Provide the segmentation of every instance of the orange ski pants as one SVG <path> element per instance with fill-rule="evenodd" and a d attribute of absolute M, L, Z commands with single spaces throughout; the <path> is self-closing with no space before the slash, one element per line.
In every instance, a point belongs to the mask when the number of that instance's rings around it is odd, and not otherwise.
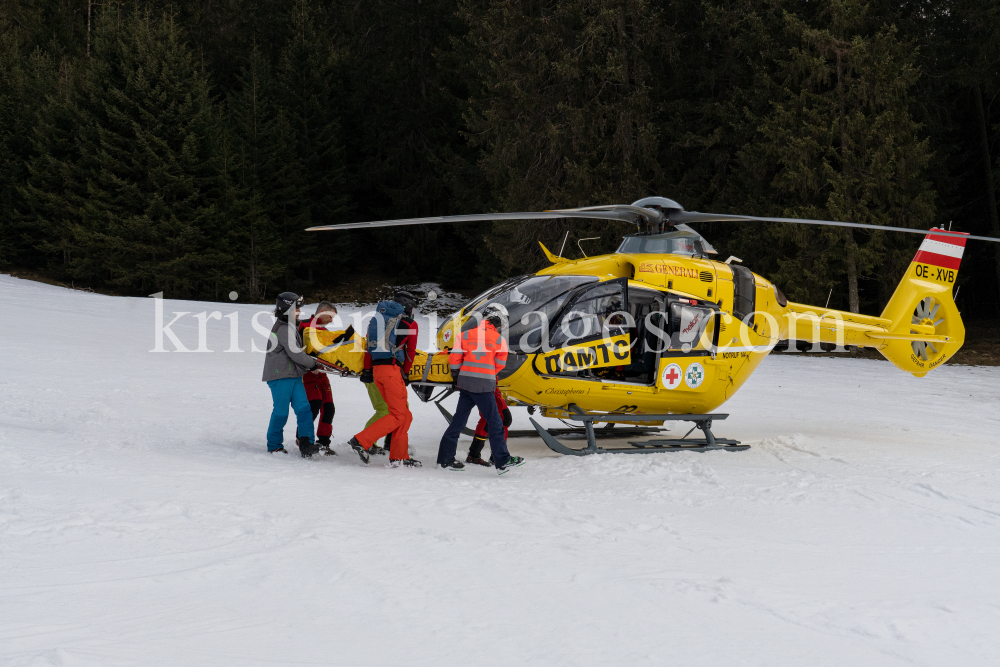
<path fill-rule="evenodd" d="M 390 460 L 403 460 L 409 458 L 408 443 L 408 430 L 412 420 L 412 415 L 408 408 L 406 389 L 400 368 L 394 364 L 373 365 L 374 382 L 389 410 L 389 414 L 376 421 L 354 437 L 367 450 L 381 438 L 391 433 Z"/>

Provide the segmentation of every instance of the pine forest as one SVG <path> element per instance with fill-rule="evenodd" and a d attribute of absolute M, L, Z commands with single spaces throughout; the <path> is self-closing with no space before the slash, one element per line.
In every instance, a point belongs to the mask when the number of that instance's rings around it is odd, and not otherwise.
<path fill-rule="evenodd" d="M 390 230 L 308 233 L 309 226 L 382 219 L 628 203 L 652 195 L 670 197 L 690 210 L 835 220 L 926 229 L 937 224 L 978 235 L 1000 236 L 1000 3 L 975 0 L 202 0 L 0 0 L 0 271 L 26 270 L 53 281 L 119 294 L 221 300 L 235 290 L 241 302 L 263 303 L 285 289 L 308 294 L 358 275 L 400 284 L 432 280 L 454 289 L 474 289 L 548 265 L 536 242 L 558 249 L 567 231 L 566 256 L 612 251 L 628 231 L 622 223 L 594 221 L 496 222 L 421 226 Z M 793 225 L 716 223 L 698 227 L 724 258 L 732 253 L 795 300 L 878 314 L 921 241 L 918 235 Z M 970 242 L 963 262 L 957 303 L 968 320 L 1000 319 L 1000 244 Z"/>

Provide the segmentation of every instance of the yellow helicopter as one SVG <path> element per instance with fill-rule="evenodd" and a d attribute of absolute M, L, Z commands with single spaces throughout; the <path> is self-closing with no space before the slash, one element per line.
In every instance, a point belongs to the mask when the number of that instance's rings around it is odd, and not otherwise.
<path fill-rule="evenodd" d="M 562 454 L 627 453 L 748 448 L 736 441 L 713 436 L 711 422 L 728 416 L 712 412 L 735 394 L 779 340 L 797 340 L 874 348 L 900 369 L 920 377 L 944 363 L 963 346 L 965 329 L 953 298 L 953 289 L 967 239 L 1000 241 L 941 229 L 919 230 L 840 222 L 691 212 L 666 197 L 650 197 L 628 204 L 548 211 L 450 216 L 313 227 L 310 231 L 469 221 L 586 218 L 618 220 L 638 225 L 638 233 L 626 235 L 616 253 L 569 261 L 541 247 L 551 265 L 535 274 L 512 278 L 483 292 L 446 320 L 437 333 L 437 348 L 447 351 L 463 329 L 477 325 L 487 307 L 505 312 L 509 326 L 503 333 L 511 348 L 507 364 L 498 377 L 498 386 L 510 404 L 528 406 L 529 412 L 582 423 L 584 428 L 550 431 L 529 420 L 548 447 Z M 736 257 L 723 262 L 708 258 L 717 251 L 688 224 L 708 221 L 780 222 L 900 231 L 925 235 L 919 250 L 880 316 L 864 315 L 789 302 L 775 285 L 744 267 Z M 446 355 L 420 355 L 410 374 L 411 385 L 422 401 L 432 400 L 434 390 L 451 382 Z M 704 433 L 702 438 L 656 439 L 611 449 L 597 447 L 597 438 L 647 435 L 665 421 L 690 421 Z M 568 448 L 553 435 L 577 430 L 587 435 L 586 448 Z M 439 402 L 451 392 L 446 388 L 436 398 L 439 409 L 450 418 Z M 612 428 L 621 423 L 636 425 L 631 428 Z"/>

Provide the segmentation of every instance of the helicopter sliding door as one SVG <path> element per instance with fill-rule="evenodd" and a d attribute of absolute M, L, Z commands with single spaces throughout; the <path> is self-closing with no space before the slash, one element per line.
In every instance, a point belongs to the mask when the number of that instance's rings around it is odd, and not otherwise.
<path fill-rule="evenodd" d="M 540 375 L 568 377 L 623 385 L 634 391 L 638 386 L 655 387 L 659 373 L 663 358 L 709 356 L 717 345 L 720 321 L 717 307 L 710 303 L 680 298 L 654 290 L 636 287 L 630 290 L 626 278 L 581 287 L 568 296 L 566 307 L 561 310 L 551 324 L 548 349 L 535 358 L 535 370 Z"/>
<path fill-rule="evenodd" d="M 659 354 L 664 347 L 661 333 L 666 330 L 666 307 L 667 295 L 655 290 L 633 286 L 629 291 L 628 310 L 633 325 L 630 330 L 631 363 L 602 374 L 604 379 L 649 385 L 655 383 Z"/>
<path fill-rule="evenodd" d="M 656 386 L 661 366 L 680 361 L 677 357 L 688 358 L 712 355 L 717 345 L 719 323 L 718 310 L 713 304 L 695 301 L 640 288 L 630 290 L 628 307 L 634 326 L 631 330 L 631 356 L 630 363 L 594 371 L 594 375 L 604 381 L 627 386 L 634 391 L 636 385 Z"/>
<path fill-rule="evenodd" d="M 621 366 L 631 363 L 631 351 L 630 326 L 627 308 L 628 296 L 626 279 L 617 279 L 580 289 L 571 296 L 568 304 L 551 324 L 548 349 L 536 359 L 536 370 L 541 374 L 580 377 L 590 377 L 595 369 Z"/>

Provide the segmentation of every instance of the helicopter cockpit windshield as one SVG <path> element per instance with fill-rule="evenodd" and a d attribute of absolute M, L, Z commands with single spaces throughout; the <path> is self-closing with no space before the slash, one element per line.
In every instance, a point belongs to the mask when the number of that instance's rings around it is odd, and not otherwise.
<path fill-rule="evenodd" d="M 618 253 L 637 254 L 673 254 L 689 256 L 703 256 L 707 253 L 699 236 L 690 232 L 678 231 L 661 234 L 649 235 L 636 235 L 626 236 L 617 251 Z"/>
<path fill-rule="evenodd" d="M 524 335 L 528 333 L 536 334 L 540 340 L 540 320 L 545 319 L 546 323 L 553 318 L 564 304 L 569 293 L 576 288 L 585 284 L 598 281 L 597 276 L 571 275 L 558 275 L 546 276 L 528 275 L 512 279 L 494 288 L 471 301 L 462 311 L 464 315 L 470 315 L 475 312 L 482 312 L 485 307 L 492 304 L 503 306 L 507 310 L 509 326 L 508 339 L 512 349 L 517 349 Z M 476 327 L 477 319 L 471 318 L 463 328 Z M 541 342 L 532 340 L 531 344 L 537 345 Z"/>

